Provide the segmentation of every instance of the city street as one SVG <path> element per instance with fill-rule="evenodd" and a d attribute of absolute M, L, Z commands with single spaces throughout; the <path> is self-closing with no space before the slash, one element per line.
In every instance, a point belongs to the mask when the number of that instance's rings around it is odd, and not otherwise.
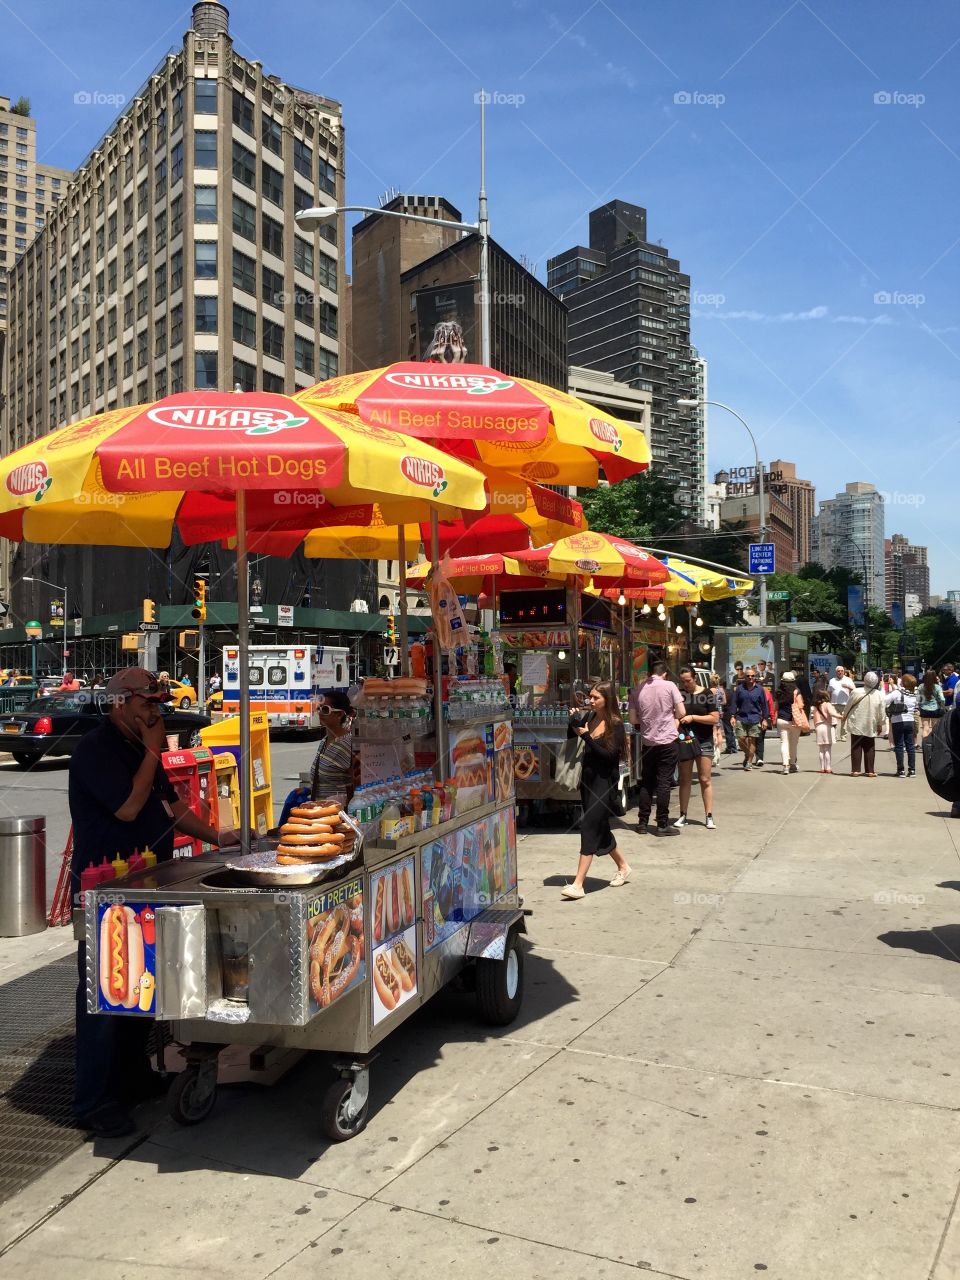
<path fill-rule="evenodd" d="M 132 1140 L 81 1145 L 0 1207 L 0 1275 L 32 1280 L 66 1269 L 79 1280 L 147 1275 L 294 1278 L 335 1270 L 338 1277 L 407 1276 L 425 1264 L 466 1277 L 618 1278 L 636 1274 L 731 1280 L 762 1274 L 782 1280 L 951 1280 L 960 1273 L 960 1223 L 954 1217 L 960 1174 L 960 1033 L 956 963 L 960 955 L 960 829 L 922 779 L 894 780 L 892 752 L 879 751 L 877 780 L 818 775 L 812 739 L 802 740 L 799 775 L 782 777 L 773 740 L 764 771 L 724 767 L 716 783 L 716 832 L 707 832 L 695 797 L 689 827 L 674 839 L 640 838 L 627 819 L 619 841 L 634 875 L 621 891 L 605 887 L 611 868 L 595 864 L 583 901 L 562 901 L 558 890 L 575 871 L 578 836 L 559 830 L 528 833 L 520 841 L 521 889 L 529 908 L 526 996 L 518 1021 L 501 1032 L 482 1027 L 466 993 L 442 995 L 389 1038 L 373 1068 L 371 1117 L 365 1132 L 338 1147 L 320 1138 L 315 1112 L 326 1068 L 308 1059 L 272 1087 L 224 1086 L 212 1117 L 195 1128 L 179 1128 L 159 1101 L 137 1112 L 144 1131 Z M 0 1003 L 15 983 L 65 965 L 73 944 L 55 932 L 0 944 Z M 35 805 L 52 796 L 62 811 L 65 768 L 58 765 L 25 777 L 3 769 L 3 800 L 21 806 L 21 784 Z M 311 748 L 277 743 L 274 779 L 295 773 Z M 846 748 L 837 748 L 834 767 L 848 769 Z"/>

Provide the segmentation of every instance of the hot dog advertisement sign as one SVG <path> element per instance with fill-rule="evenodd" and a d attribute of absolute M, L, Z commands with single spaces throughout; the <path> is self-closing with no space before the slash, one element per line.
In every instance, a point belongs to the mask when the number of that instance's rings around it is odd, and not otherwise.
<path fill-rule="evenodd" d="M 415 885 L 415 862 L 413 857 L 408 857 L 393 865 L 372 874 L 370 880 L 373 948 L 371 962 L 371 978 L 372 1019 L 375 1026 L 418 993 Z"/>
<path fill-rule="evenodd" d="M 349 990 L 362 983 L 365 973 L 363 916 L 363 877 L 356 877 L 332 889 L 319 894 L 307 903 L 307 956 L 311 1017 L 330 1006 Z"/>
<path fill-rule="evenodd" d="M 98 930 L 98 1012 L 152 1016 L 155 1010 L 156 990 L 156 930 L 154 905 L 138 903 L 134 907 L 109 901 L 97 904 Z"/>
<path fill-rule="evenodd" d="M 429 951 L 451 937 L 483 911 L 517 888 L 516 838 L 515 813 L 511 806 L 451 833 L 423 848 L 421 859 L 424 930 L 424 950 Z"/>

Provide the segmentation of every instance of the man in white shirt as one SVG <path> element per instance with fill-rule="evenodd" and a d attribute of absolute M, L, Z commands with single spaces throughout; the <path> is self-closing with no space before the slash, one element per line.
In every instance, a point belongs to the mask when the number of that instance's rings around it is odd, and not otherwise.
<path fill-rule="evenodd" d="M 835 677 L 829 681 L 828 687 L 831 704 L 841 717 L 838 732 L 838 741 L 846 738 L 846 730 L 842 717 L 842 713 L 856 688 L 853 680 L 847 675 L 844 666 L 837 665 Z"/>

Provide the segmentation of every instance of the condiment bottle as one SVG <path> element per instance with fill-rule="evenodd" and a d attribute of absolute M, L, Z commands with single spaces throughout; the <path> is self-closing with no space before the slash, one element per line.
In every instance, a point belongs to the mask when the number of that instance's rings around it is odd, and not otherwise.
<path fill-rule="evenodd" d="M 120 878 L 126 875 L 129 869 L 129 865 L 127 861 L 120 857 L 119 853 L 112 863 L 115 878 Z"/>
<path fill-rule="evenodd" d="M 128 868 L 130 873 L 139 872 L 143 870 L 147 865 L 144 857 L 135 851 L 128 860 Z"/>
<path fill-rule="evenodd" d="M 80 877 L 80 906 L 84 905 L 85 901 L 85 895 L 87 890 L 96 888 L 100 880 L 100 870 L 96 865 L 91 865 L 82 871 Z"/>
<path fill-rule="evenodd" d="M 106 882 L 115 878 L 115 871 L 113 866 L 105 857 L 102 861 L 96 868 L 98 875 L 98 879 L 100 883 Z"/>
<path fill-rule="evenodd" d="M 148 846 L 144 851 L 142 855 L 146 866 L 150 868 L 157 866 L 157 857 Z"/>

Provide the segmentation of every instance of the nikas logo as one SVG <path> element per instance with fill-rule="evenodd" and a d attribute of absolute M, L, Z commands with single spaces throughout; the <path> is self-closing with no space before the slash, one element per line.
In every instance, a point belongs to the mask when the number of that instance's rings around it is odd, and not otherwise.
<path fill-rule="evenodd" d="M 212 429 L 239 432 L 247 436 L 262 436 L 273 435 L 283 430 L 301 427 L 310 420 L 306 417 L 293 417 L 284 409 L 268 407 L 221 407 L 179 405 L 153 408 L 146 415 L 151 421 L 164 427 L 182 430 L 208 431 Z"/>
<path fill-rule="evenodd" d="M 575 560 L 575 568 L 584 572 L 594 574 L 599 572 L 602 567 L 598 561 L 588 558 L 583 558 Z"/>
<path fill-rule="evenodd" d="M 49 476 L 46 464 L 41 460 L 20 465 L 12 470 L 6 478 L 6 487 L 12 495 L 20 497 L 33 493 L 35 501 L 40 501 L 52 484 L 52 477 Z"/>
<path fill-rule="evenodd" d="M 592 417 L 589 421 L 589 429 L 596 439 L 613 446 L 615 454 L 621 450 L 623 443 L 621 436 L 613 424 L 605 420 Z"/>
<path fill-rule="evenodd" d="M 445 476 L 442 466 L 431 460 L 421 458 L 411 455 L 405 455 L 401 461 L 401 470 L 403 475 L 414 484 L 431 489 L 433 497 L 438 497 L 447 488 L 449 483 Z"/>
<path fill-rule="evenodd" d="M 401 388 L 447 393 L 466 393 L 472 395 L 485 395 L 508 389 L 514 385 L 513 381 L 485 374 L 425 373 L 411 371 L 387 373 L 384 380 Z"/>

